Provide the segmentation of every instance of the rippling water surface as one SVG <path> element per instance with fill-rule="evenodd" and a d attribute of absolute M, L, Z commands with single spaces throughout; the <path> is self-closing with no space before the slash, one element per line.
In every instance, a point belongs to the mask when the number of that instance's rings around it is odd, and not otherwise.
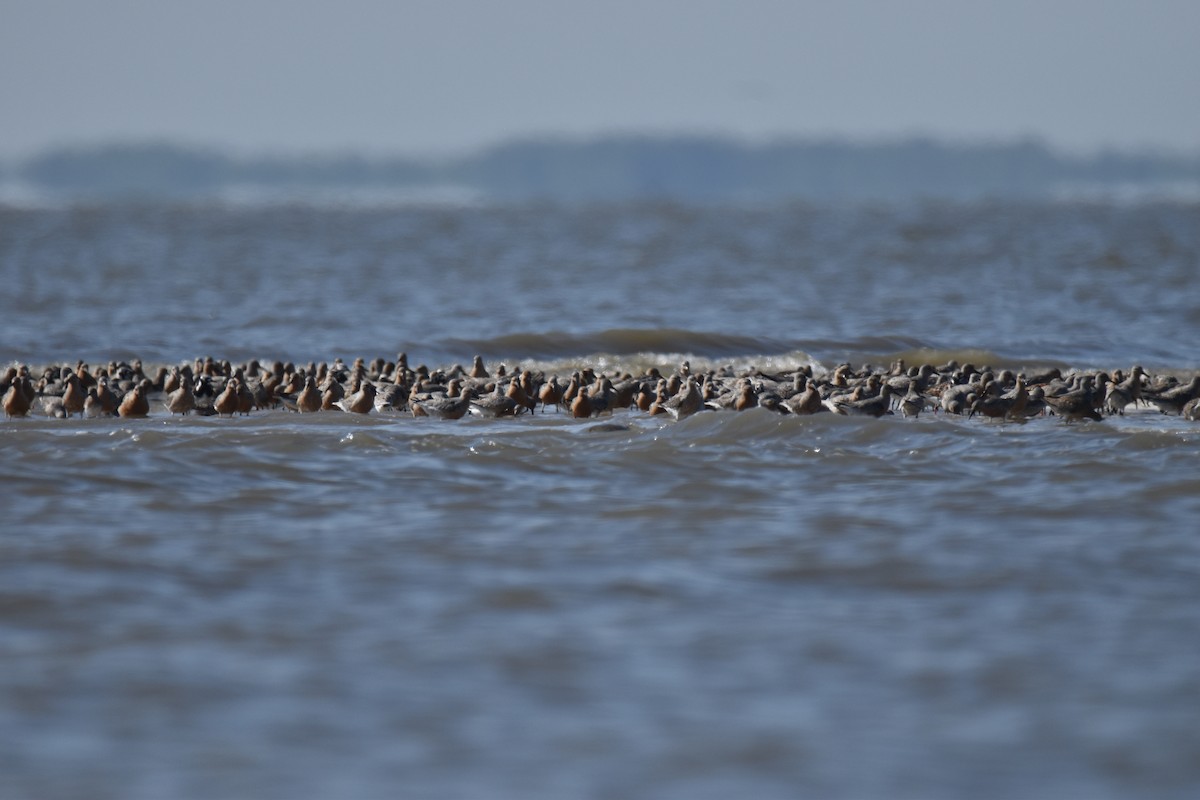
<path fill-rule="evenodd" d="M 0 796 L 17 798 L 578 797 L 1193 798 L 1200 787 L 1200 424 L 1143 411 L 1082 425 L 1042 417 L 1020 425 L 926 415 L 914 420 L 712 412 L 675 422 L 628 411 L 586 422 L 553 412 L 519 419 L 445 422 L 396 416 L 259 412 L 241 419 L 170 418 L 157 408 L 148 420 L 13 420 L 0 423 Z M 1200 208 L 1194 205 L 983 205 L 725 210 L 676 206 L 415 208 L 113 206 L 0 210 L 0 358 L 33 363 L 135 357 L 174 364 L 201 355 L 316 360 L 408 354 L 415 363 L 468 363 L 472 355 L 567 373 L 575 364 L 745 367 L 959 357 L 1014 367 L 1050 364 L 1195 372 L 1200 305 Z"/>

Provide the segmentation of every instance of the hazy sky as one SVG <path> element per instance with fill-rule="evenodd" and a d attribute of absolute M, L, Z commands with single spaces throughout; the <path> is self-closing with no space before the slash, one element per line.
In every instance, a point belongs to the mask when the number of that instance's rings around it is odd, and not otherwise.
<path fill-rule="evenodd" d="M 0 157 L 25 156 L 45 146 L 120 140 L 169 139 L 248 152 L 362 149 L 374 153 L 452 153 L 524 135 L 626 132 L 729 134 L 755 138 L 838 135 L 873 138 L 926 134 L 956 140 L 1035 136 L 1061 148 L 1091 150 L 1105 146 L 1200 150 L 1200 0 L 983 0 L 797 2 L 672 0 L 577 2 L 529 0 L 416 2 L 401 0 L 236 0 L 0 0 Z"/>

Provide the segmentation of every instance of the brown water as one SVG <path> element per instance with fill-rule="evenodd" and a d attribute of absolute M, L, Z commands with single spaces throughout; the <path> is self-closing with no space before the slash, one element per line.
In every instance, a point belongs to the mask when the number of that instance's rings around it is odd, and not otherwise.
<path fill-rule="evenodd" d="M 1083 425 L 1043 417 L 1022 425 L 924 415 L 918 421 L 714 412 L 675 422 L 628 412 L 589 422 L 549 413 L 530 418 L 444 422 L 387 415 L 257 413 L 240 419 L 173 418 L 156 408 L 149 420 L 16 420 L 0 423 L 0 796 L 7 798 L 585 797 L 1192 798 L 1200 784 L 1200 425 L 1144 411 Z M 583 362 L 637 370 L 650 364 L 749 367 L 966 356 L 1000 365 L 1062 364 L 1194 372 L 1200 211 L 1195 205 L 979 205 L 866 208 L 700 209 L 683 207 L 519 208 L 116 207 L 0 210 L 0 355 L 6 361 L 279 357 L 299 360 L 408 355 L 414 363 L 468 363 L 472 355 L 561 372 Z"/>

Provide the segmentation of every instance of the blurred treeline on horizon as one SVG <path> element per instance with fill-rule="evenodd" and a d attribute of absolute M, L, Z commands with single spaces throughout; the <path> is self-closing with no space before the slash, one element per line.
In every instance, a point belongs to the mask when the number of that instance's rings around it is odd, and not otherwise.
<path fill-rule="evenodd" d="M 1063 154 L 1036 140 L 990 143 L 957 144 L 922 138 L 870 143 L 831 139 L 781 141 L 757 145 L 716 137 L 658 137 L 629 135 L 575 140 L 546 138 L 512 141 L 463 156 L 436 159 L 338 154 L 236 156 L 214 149 L 155 142 L 50 149 L 25 160 L 0 164 L 0 181 L 21 184 L 45 195 L 73 198 L 141 197 L 200 198 L 219 195 L 233 187 L 299 192 L 335 189 L 423 191 L 451 187 L 476 197 L 506 200 L 602 201 L 635 198 L 657 198 L 704 202 L 778 200 L 847 201 L 928 198 L 1045 197 L 1111 191 L 1163 191 L 1200 197 L 1200 154 L 1110 151 L 1087 155 Z"/>

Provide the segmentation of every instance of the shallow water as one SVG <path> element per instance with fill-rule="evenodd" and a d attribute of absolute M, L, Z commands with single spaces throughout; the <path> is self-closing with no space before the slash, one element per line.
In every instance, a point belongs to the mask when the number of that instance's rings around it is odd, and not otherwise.
<path fill-rule="evenodd" d="M 552 413 L 515 419 L 444 422 L 391 415 L 257 413 L 240 419 L 170 418 L 157 408 L 149 420 L 14 420 L 0 423 L 0 657 L 0 796 L 17 798 L 574 797 L 1193 797 L 1200 782 L 1200 477 L 1200 425 L 1142 410 L 1098 423 L 999 423 L 926 414 L 915 420 L 713 412 L 676 422 L 625 412 L 587 422 Z M 435 365 L 486 357 L 561 371 L 582 362 L 634 369 L 690 357 L 695 368 L 963 356 L 998 364 L 1194 368 L 1200 233 L 1196 205 L 978 206 L 694 210 L 684 207 L 394 209 L 135 207 L 0 210 L 3 360 L 255 358 L 409 357 Z"/>
<path fill-rule="evenodd" d="M 1200 323 L 1194 280 L 1200 257 L 1200 204 L 926 204 L 870 207 L 695 208 L 673 205 L 358 208 L 117 205 L 58 209 L 0 209 L 0 275 L 7 289 L 0 303 L 5 358 L 37 361 L 131 357 L 170 362 L 196 357 L 312 359 L 394 357 L 399 349 L 432 363 L 469 359 L 476 351 L 494 360 L 664 351 L 723 358 L 804 351 L 824 360 L 863 360 L 904 351 L 975 349 L 1016 361 L 1055 360 L 1077 366 L 1199 367 L 1191 336 Z"/>

